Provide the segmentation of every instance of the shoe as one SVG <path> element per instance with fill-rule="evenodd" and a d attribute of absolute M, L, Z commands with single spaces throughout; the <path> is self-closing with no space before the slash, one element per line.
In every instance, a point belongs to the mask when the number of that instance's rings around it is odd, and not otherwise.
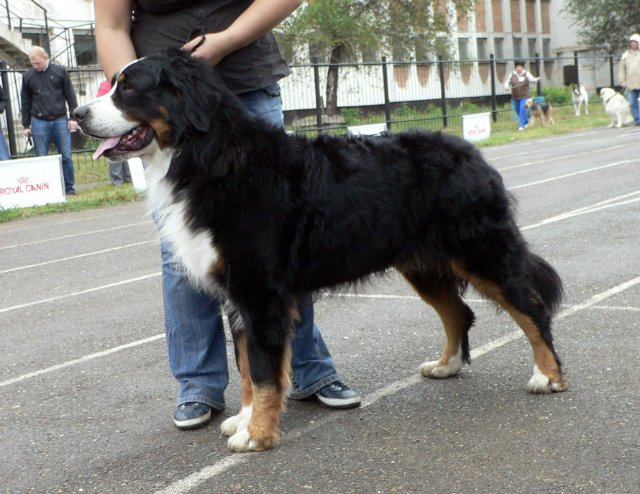
<path fill-rule="evenodd" d="M 348 409 L 360 406 L 361 399 L 358 393 L 339 381 L 336 381 L 316 391 L 315 395 L 321 403 L 330 408 L 339 409 Z"/>
<path fill-rule="evenodd" d="M 520 127 L 519 126 L 518 131 L 523 131 L 526 129 L 524 127 Z"/>
<path fill-rule="evenodd" d="M 76 189 L 70 189 L 66 191 L 66 195 L 77 195 L 77 194 L 75 190 Z"/>
<path fill-rule="evenodd" d="M 174 424 L 180 429 L 185 430 L 197 429 L 206 425 L 212 420 L 212 414 L 211 407 L 203 403 L 197 402 L 188 402 L 178 405 L 173 415 Z"/>

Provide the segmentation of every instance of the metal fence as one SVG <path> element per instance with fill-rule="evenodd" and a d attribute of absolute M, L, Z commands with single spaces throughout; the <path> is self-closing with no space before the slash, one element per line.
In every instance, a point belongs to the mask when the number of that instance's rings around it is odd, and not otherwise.
<path fill-rule="evenodd" d="M 337 111 L 332 115 L 325 113 L 327 75 L 330 64 L 291 65 L 292 74 L 281 82 L 286 128 L 294 132 L 314 134 L 320 132 L 345 133 L 347 126 L 368 123 L 385 123 L 389 130 L 398 130 L 409 127 L 421 127 L 437 129 L 460 125 L 462 115 L 479 111 L 489 111 L 494 121 L 510 118 L 509 95 L 504 89 L 503 82 L 513 69 L 513 60 L 497 59 L 492 56 L 485 60 L 401 62 L 383 60 L 375 63 L 346 64 L 338 66 Z M 539 58 L 525 59 L 530 71 L 541 78 L 536 91 L 540 93 L 550 86 L 560 87 L 579 82 L 585 85 L 594 100 L 598 89 L 605 86 L 616 87 L 617 61 L 613 56 L 580 56 L 576 53 L 571 57 Z M 23 71 L 10 70 L 0 61 L 0 74 L 9 102 L 1 123 L 13 158 L 31 155 L 22 133 L 20 91 Z M 100 69 L 68 69 L 80 104 L 87 102 L 94 98 L 103 76 Z M 90 152 L 96 148 L 96 142 L 77 132 L 72 139 L 77 162 L 81 166 L 90 166 Z"/>

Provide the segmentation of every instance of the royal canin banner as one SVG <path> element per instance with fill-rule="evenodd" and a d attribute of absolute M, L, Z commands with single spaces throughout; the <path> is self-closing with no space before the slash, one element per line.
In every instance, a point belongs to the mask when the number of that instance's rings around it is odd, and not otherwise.
<path fill-rule="evenodd" d="M 40 157 L 19 159 L 4 161 L 0 161 L 0 208 L 13 208 L 26 207 L 51 203 L 66 202 L 66 197 L 63 181 L 61 155 L 52 155 Z"/>

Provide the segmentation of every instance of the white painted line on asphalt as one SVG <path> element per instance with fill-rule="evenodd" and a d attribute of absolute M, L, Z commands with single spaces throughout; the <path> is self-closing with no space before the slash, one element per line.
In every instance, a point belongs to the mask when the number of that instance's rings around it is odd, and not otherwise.
<path fill-rule="evenodd" d="M 553 217 L 547 218 L 537 223 L 521 227 L 521 231 L 537 228 L 542 226 L 561 221 L 582 215 L 594 213 L 602 210 L 634 203 L 640 201 L 640 197 L 633 197 L 640 194 L 639 190 L 612 198 L 587 206 L 570 211 Z"/>
<path fill-rule="evenodd" d="M 159 334 L 145 339 L 139 340 L 103 351 L 88 355 L 43 369 L 18 376 L 8 380 L 0 382 L 0 387 L 6 386 L 31 378 L 83 363 L 121 351 L 143 345 L 164 338 L 165 334 Z"/>
<path fill-rule="evenodd" d="M 490 147 L 486 148 L 481 148 L 486 160 L 490 162 L 502 159 L 512 159 L 521 156 L 530 156 L 532 153 L 532 149 L 527 149 L 521 152 L 510 154 L 494 156 L 491 156 L 491 150 L 499 151 L 501 150 Z M 574 143 L 565 144 L 554 147 L 545 147 L 544 150 L 546 152 L 574 148 L 584 148 L 582 142 L 572 142 Z M 550 139 L 538 140 L 531 142 L 526 143 L 536 148 L 539 149 L 541 144 L 554 143 L 561 138 L 556 139 Z M 602 140 L 611 143 L 610 137 L 602 136 Z M 588 144 L 593 145 L 596 141 L 590 140 Z M 523 141 L 521 147 L 525 148 L 525 141 Z"/>
<path fill-rule="evenodd" d="M 520 185 L 509 187 L 508 190 L 514 190 L 541 184 L 572 177 L 599 171 L 610 168 L 628 164 L 636 162 L 640 162 L 640 159 L 631 159 L 618 162 L 612 163 L 589 169 L 579 171 L 563 175 L 548 178 Z"/>
<path fill-rule="evenodd" d="M 621 145 L 587 151 L 579 153 L 563 155 L 536 161 L 528 162 L 517 165 L 510 166 L 502 168 L 497 168 L 501 173 L 508 170 L 512 170 L 527 167 L 538 164 L 546 164 L 557 161 L 564 160 L 570 158 L 574 158 L 587 155 L 591 155 L 595 153 L 603 152 L 623 148 L 629 146 L 625 144 L 626 145 Z"/>
<path fill-rule="evenodd" d="M 46 303 L 65 299 L 114 287 L 136 282 L 154 277 L 161 276 L 160 272 L 150 274 L 125 280 L 108 284 L 95 287 L 58 296 L 34 301 L 0 309 L 0 313 L 4 313 L 13 311 Z"/>
<path fill-rule="evenodd" d="M 49 216 L 41 217 L 43 222 L 37 222 L 21 228 L 12 228 L 16 225 L 13 223 L 5 223 L 0 226 L 0 235 L 6 234 L 15 235 L 15 233 L 28 231 L 32 230 L 36 230 L 40 231 L 44 228 L 52 228 L 59 229 L 60 226 L 85 221 L 89 221 L 93 222 L 97 219 L 106 218 L 123 215 L 131 215 L 131 213 L 126 211 L 122 211 L 118 212 L 111 212 L 103 214 L 92 212 L 92 214 L 62 221 L 48 221 Z"/>
<path fill-rule="evenodd" d="M 0 250 L 4 250 L 33 245 L 72 238 L 100 233 L 110 232 L 123 229 L 130 228 L 146 224 L 153 224 L 152 220 L 145 221 L 97 230 L 83 232 L 50 238 L 4 246 L 0 247 Z"/>
<path fill-rule="evenodd" d="M 8 273 L 53 264 L 55 263 L 68 261 L 82 258 L 96 255 L 109 253 L 127 248 L 136 247 L 147 244 L 157 242 L 156 240 L 148 240 L 150 241 L 145 241 L 111 248 L 68 257 L 55 259 L 38 263 L 2 270 L 0 270 L 0 274 Z"/>
<path fill-rule="evenodd" d="M 182 479 L 155 493 L 156 494 L 185 494 L 218 475 L 255 457 L 254 455 L 242 454 L 233 454 Z M 363 397 L 360 409 L 365 408 L 374 404 L 380 400 L 421 382 L 425 379 L 414 373 L 409 377 L 386 386 Z M 569 316 L 593 306 L 600 301 L 619 293 L 640 283 L 640 277 L 637 277 L 594 296 L 582 303 L 573 306 L 557 315 L 558 320 Z M 518 329 L 492 341 L 476 349 L 471 351 L 471 358 L 475 359 L 499 348 L 524 336 L 524 332 Z M 330 414 L 312 424 L 287 433 L 282 443 L 290 442 L 300 437 L 308 435 L 311 431 L 338 419 L 341 414 Z"/>

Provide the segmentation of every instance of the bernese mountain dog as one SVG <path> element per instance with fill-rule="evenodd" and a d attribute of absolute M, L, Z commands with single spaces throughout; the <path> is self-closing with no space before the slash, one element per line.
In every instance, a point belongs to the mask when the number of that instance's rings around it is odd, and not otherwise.
<path fill-rule="evenodd" d="M 525 333 L 533 349 L 534 370 L 527 386 L 531 393 L 563 392 L 567 384 L 552 342 L 551 321 L 564 293 L 559 275 L 545 260 L 531 252 L 515 221 L 513 203 L 498 172 L 486 163 L 474 145 L 440 132 L 410 131 L 373 137 L 319 136 L 313 139 L 288 134 L 249 115 L 237 97 L 225 87 L 217 72 L 195 58 L 173 51 L 136 60 L 114 76 L 111 92 L 75 110 L 74 115 L 85 133 L 104 140 L 95 154 L 120 159 L 138 156 L 145 160 L 149 200 L 163 238 L 171 242 L 194 284 L 227 301 L 242 382 L 241 412 L 221 424 L 231 450 L 238 452 L 266 450 L 274 445 L 279 435 L 279 418 L 289 380 L 290 341 L 301 294 L 347 286 L 395 267 L 424 301 L 437 311 L 447 337 L 441 357 L 421 364 L 419 370 L 424 377 L 443 378 L 456 375 L 470 359 L 468 332 L 474 321 L 474 313 L 461 297 L 469 285 L 508 312 Z"/>

